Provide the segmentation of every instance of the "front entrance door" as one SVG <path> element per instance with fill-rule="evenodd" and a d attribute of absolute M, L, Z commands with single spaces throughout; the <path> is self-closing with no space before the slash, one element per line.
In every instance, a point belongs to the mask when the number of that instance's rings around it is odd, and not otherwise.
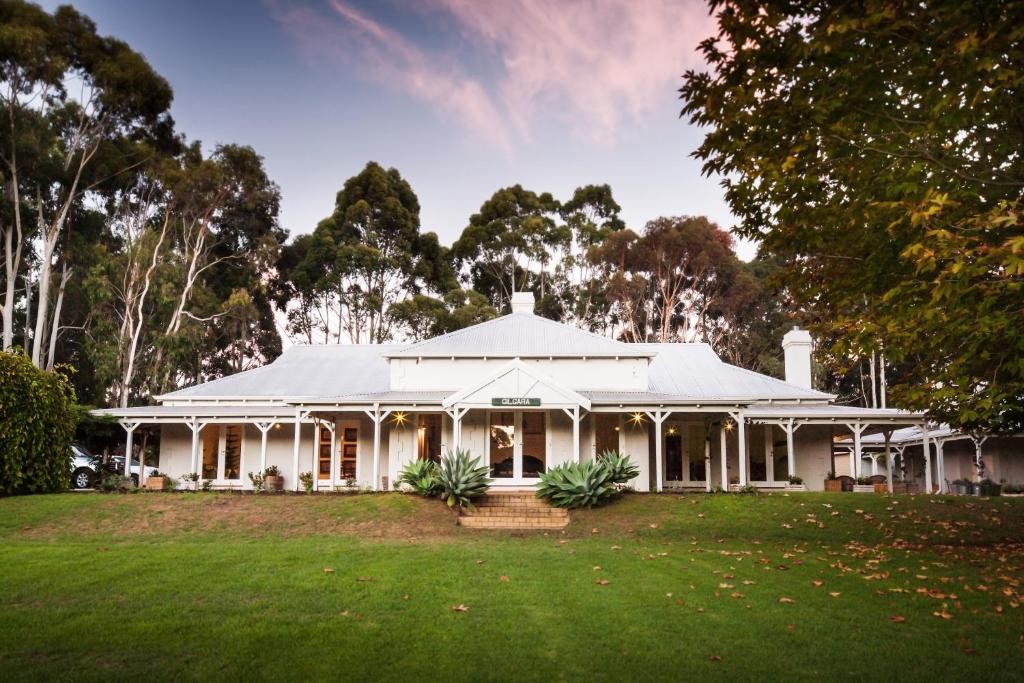
<path fill-rule="evenodd" d="M 547 414 L 542 411 L 494 411 L 489 414 L 488 461 L 496 484 L 534 483 L 546 469 L 547 436 L 546 432 Z"/>

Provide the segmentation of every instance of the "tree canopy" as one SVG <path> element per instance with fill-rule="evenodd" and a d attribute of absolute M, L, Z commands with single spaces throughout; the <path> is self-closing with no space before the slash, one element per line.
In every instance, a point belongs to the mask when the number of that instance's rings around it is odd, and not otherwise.
<path fill-rule="evenodd" d="M 1024 230 L 1020 216 L 1024 177 L 1024 118 L 1020 117 L 1024 76 L 1024 6 L 1015 2 L 966 3 L 953 0 L 854 3 L 712 0 L 719 31 L 699 46 L 708 68 L 686 73 L 681 91 L 684 116 L 708 130 L 696 153 L 707 173 L 720 175 L 741 236 L 758 240 L 779 267 L 782 285 L 828 344 L 823 355 L 838 358 L 883 353 L 893 362 L 892 403 L 923 410 L 966 429 L 1020 431 L 1024 426 Z"/>

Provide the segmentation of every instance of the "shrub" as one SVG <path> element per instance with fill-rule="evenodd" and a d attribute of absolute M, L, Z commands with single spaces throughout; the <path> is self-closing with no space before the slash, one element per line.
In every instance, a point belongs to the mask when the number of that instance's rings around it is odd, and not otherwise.
<path fill-rule="evenodd" d="M 259 493 L 263 491 L 264 487 L 264 477 L 263 473 L 253 473 L 251 472 L 247 475 L 253 487 L 253 493 Z"/>
<path fill-rule="evenodd" d="M 873 484 L 871 477 L 867 476 L 861 476 L 856 478 L 856 484 L 861 485 L 869 485 Z"/>
<path fill-rule="evenodd" d="M 131 479 L 120 474 L 115 474 L 111 473 L 103 477 L 100 482 L 98 487 L 100 491 L 107 492 L 126 492 L 134 490 L 136 488 Z"/>
<path fill-rule="evenodd" d="M 307 494 L 312 493 L 314 488 L 314 481 L 312 471 L 301 472 L 299 476 L 299 480 Z"/>
<path fill-rule="evenodd" d="M 438 467 L 436 463 L 430 460 L 415 460 L 410 462 L 402 469 L 399 479 L 399 484 L 406 484 L 415 492 L 423 496 L 432 497 L 440 492 L 441 486 L 438 476 Z"/>
<path fill-rule="evenodd" d="M 281 476 L 279 467 L 275 465 L 271 465 L 266 468 L 263 473 L 264 478 L 274 476 L 272 477 L 277 477 Z"/>
<path fill-rule="evenodd" d="M 835 473 L 835 472 L 830 470 L 826 474 L 825 479 L 830 481 L 838 479 L 838 478 Z"/>
<path fill-rule="evenodd" d="M 75 394 L 65 375 L 58 371 L 47 372 L 35 367 L 23 352 L 0 352 L 0 494 L 56 492 L 66 490 L 70 483 L 72 455 L 71 447 L 78 419 L 75 407 Z"/>
<path fill-rule="evenodd" d="M 611 472 L 606 464 L 598 460 L 580 464 L 568 463 L 549 468 L 547 472 L 541 474 L 536 496 L 546 500 L 556 507 L 566 508 L 593 507 L 599 504 L 616 493 L 615 486 L 611 479 Z"/>
<path fill-rule="evenodd" d="M 803 480 L 800 476 L 790 475 L 788 479 L 789 484 L 796 485 L 803 485 Z"/>
<path fill-rule="evenodd" d="M 758 491 L 752 484 L 747 484 L 737 489 L 736 493 L 740 494 L 749 495 L 753 495 L 758 493 Z"/>
<path fill-rule="evenodd" d="M 441 499 L 451 507 L 473 507 L 472 500 L 485 494 L 493 480 L 489 476 L 489 467 L 480 465 L 479 458 L 472 458 L 468 451 L 460 449 L 453 454 L 450 450 L 442 460 L 438 473 Z"/>
<path fill-rule="evenodd" d="M 621 485 L 639 476 L 640 472 L 639 468 L 633 464 L 628 455 L 620 453 L 616 451 L 606 451 L 598 456 L 598 461 L 608 470 L 608 483 Z"/>

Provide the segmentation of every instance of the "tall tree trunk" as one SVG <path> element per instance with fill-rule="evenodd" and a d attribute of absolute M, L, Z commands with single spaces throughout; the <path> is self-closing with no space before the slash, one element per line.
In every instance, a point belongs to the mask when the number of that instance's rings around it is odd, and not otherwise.
<path fill-rule="evenodd" d="M 871 353 L 870 364 L 871 398 L 871 408 L 877 408 L 878 404 L 876 371 L 876 353 L 873 349 Z"/>
<path fill-rule="evenodd" d="M 8 225 L 4 230 L 5 268 L 6 279 L 5 284 L 5 297 L 2 309 L 3 326 L 2 337 L 3 350 L 10 350 L 13 346 L 13 339 L 16 281 L 21 262 L 24 235 L 21 221 L 19 183 L 16 164 L 12 161 L 11 176 L 9 182 L 8 196 L 13 212 L 13 225 Z"/>
<path fill-rule="evenodd" d="M 158 241 L 154 248 L 150 266 L 145 272 L 143 288 L 138 297 L 136 312 L 127 355 L 127 362 L 124 374 L 121 381 L 120 407 L 125 408 L 128 404 L 131 384 L 134 378 L 137 352 L 143 326 L 145 303 L 151 283 L 152 275 L 158 264 L 160 251 L 168 230 L 169 216 L 165 216 Z"/>
<path fill-rule="evenodd" d="M 60 319 L 64 295 L 66 286 L 71 274 L 71 270 L 65 263 L 62 267 L 62 271 L 58 294 L 54 308 L 51 330 L 49 339 L 46 370 L 52 371 L 55 359 L 55 352 L 60 326 Z"/>

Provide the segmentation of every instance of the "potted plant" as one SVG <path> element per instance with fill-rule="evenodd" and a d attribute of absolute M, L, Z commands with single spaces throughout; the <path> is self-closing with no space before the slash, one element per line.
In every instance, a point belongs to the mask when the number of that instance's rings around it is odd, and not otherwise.
<path fill-rule="evenodd" d="M 842 492 L 842 483 L 833 471 L 829 471 L 826 475 L 825 482 L 824 480 L 825 491 L 830 492 Z"/>
<path fill-rule="evenodd" d="M 145 487 L 150 490 L 165 490 L 170 488 L 170 478 L 164 474 L 157 471 L 155 471 L 147 477 Z"/>
<path fill-rule="evenodd" d="M 193 472 L 182 475 L 180 478 L 186 485 L 187 490 L 195 491 L 197 488 L 197 483 L 199 479 L 198 473 Z"/>
<path fill-rule="evenodd" d="M 806 491 L 806 486 L 805 486 L 802 478 L 791 474 L 788 478 L 788 482 L 785 489 L 792 491 Z"/>
<path fill-rule="evenodd" d="M 1020 497 L 1024 496 L 1024 485 L 1007 484 L 1002 487 L 1001 495 L 1013 497 Z"/>
<path fill-rule="evenodd" d="M 284 479 L 281 475 L 279 468 L 275 465 L 271 465 L 264 470 L 263 475 L 264 489 L 270 491 L 282 491 L 284 486 Z"/>
<path fill-rule="evenodd" d="M 999 496 L 1001 492 L 1001 485 L 994 482 L 989 478 L 985 478 L 976 484 L 975 489 L 975 495 L 980 496 Z"/>
<path fill-rule="evenodd" d="M 299 480 L 307 494 L 313 493 L 314 488 L 314 481 L 312 471 L 301 472 L 299 476 Z"/>
<path fill-rule="evenodd" d="M 960 478 L 952 481 L 950 485 L 951 493 L 958 495 L 971 495 L 973 492 L 973 486 L 971 482 L 966 479 Z"/>
<path fill-rule="evenodd" d="M 855 484 L 853 486 L 853 491 L 859 493 L 873 493 L 875 490 L 871 477 L 862 476 L 856 478 Z"/>

